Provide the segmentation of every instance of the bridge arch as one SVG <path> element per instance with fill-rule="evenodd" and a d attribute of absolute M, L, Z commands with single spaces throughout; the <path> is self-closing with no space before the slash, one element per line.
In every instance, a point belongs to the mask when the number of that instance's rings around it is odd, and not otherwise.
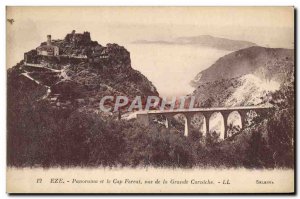
<path fill-rule="evenodd" d="M 206 128 L 207 128 L 205 116 L 202 113 L 198 112 L 199 113 L 195 113 L 191 118 L 191 122 L 190 120 L 191 125 L 195 131 L 190 132 L 193 133 L 197 133 L 194 135 L 192 135 L 193 137 L 198 138 L 206 136 L 206 130 L 207 132 Z"/>
<path fill-rule="evenodd" d="M 239 112 L 237 111 L 233 111 L 228 114 L 228 116 L 227 121 L 225 121 L 227 125 L 227 137 L 229 137 L 236 133 L 238 131 L 243 128 L 242 119 L 243 119 Z"/>
<path fill-rule="evenodd" d="M 188 118 L 185 114 L 181 113 L 176 113 L 178 114 L 174 114 L 173 117 L 178 123 L 176 124 L 174 124 L 180 126 L 179 129 L 180 129 L 180 133 L 183 132 L 184 136 L 188 136 L 189 135 L 190 123 L 188 120 Z M 171 117 L 166 117 L 169 118 Z"/>
<path fill-rule="evenodd" d="M 242 117 L 238 111 L 231 111 L 233 112 L 229 113 L 227 121 L 227 125 L 230 126 L 232 124 L 234 126 L 240 126 L 238 127 L 242 128 Z"/>
<path fill-rule="evenodd" d="M 225 125 L 224 118 L 221 112 L 216 112 L 212 113 L 208 122 L 209 122 L 209 132 L 211 136 L 214 132 L 215 133 L 219 136 L 219 139 L 224 139 L 225 137 Z"/>
<path fill-rule="evenodd" d="M 153 122 L 158 123 L 165 126 L 167 128 L 169 128 L 169 124 L 170 125 L 168 120 L 166 116 L 163 114 L 155 114 L 157 115 L 152 115 L 150 118 L 152 123 Z"/>

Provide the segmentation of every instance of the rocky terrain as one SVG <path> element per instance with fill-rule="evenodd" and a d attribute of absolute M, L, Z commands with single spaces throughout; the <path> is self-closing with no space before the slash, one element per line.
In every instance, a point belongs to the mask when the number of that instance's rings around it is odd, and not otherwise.
<path fill-rule="evenodd" d="M 263 103 L 266 103 L 271 100 L 269 97 L 270 93 L 277 91 L 284 85 L 289 84 L 293 84 L 294 78 L 294 51 L 289 49 L 274 49 L 255 46 L 237 51 L 226 55 L 215 62 L 212 66 L 205 70 L 200 72 L 191 83 L 196 88 L 192 95 L 196 96 L 197 102 L 197 106 L 205 107 L 224 106 L 232 106 L 255 105 Z"/>

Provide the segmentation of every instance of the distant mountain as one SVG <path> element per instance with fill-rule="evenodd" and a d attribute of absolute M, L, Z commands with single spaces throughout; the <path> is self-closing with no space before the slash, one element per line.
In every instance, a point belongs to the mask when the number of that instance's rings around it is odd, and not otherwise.
<path fill-rule="evenodd" d="M 175 45 L 181 45 L 200 46 L 209 47 L 218 49 L 223 50 L 234 51 L 253 46 L 256 46 L 256 44 L 251 42 L 246 41 L 234 40 L 223 38 L 215 37 L 208 35 L 199 35 L 201 36 L 187 37 L 179 37 L 169 41 L 159 40 L 155 41 L 142 40 L 138 40 L 131 43 L 140 44 L 154 44 Z"/>
<path fill-rule="evenodd" d="M 222 57 L 206 70 L 200 72 L 191 83 L 196 88 L 192 95 L 196 96 L 198 106 L 232 106 L 255 105 L 263 103 L 268 101 L 268 94 L 280 89 L 281 86 L 285 84 L 291 84 L 294 80 L 294 51 L 289 49 L 277 49 L 260 47 L 256 46 L 234 52 Z"/>
<path fill-rule="evenodd" d="M 131 42 L 134 44 L 161 44 L 170 45 L 177 44 L 171 41 L 158 40 L 154 41 L 142 40 L 138 40 Z"/>

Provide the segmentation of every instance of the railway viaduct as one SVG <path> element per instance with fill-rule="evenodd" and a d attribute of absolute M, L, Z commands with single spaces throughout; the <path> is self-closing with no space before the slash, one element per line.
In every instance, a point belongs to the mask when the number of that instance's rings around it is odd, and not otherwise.
<path fill-rule="evenodd" d="M 152 125 L 151 124 L 151 123 L 153 116 L 163 115 L 166 119 L 165 124 L 166 128 L 170 128 L 170 123 L 169 123 L 171 118 L 178 114 L 180 114 L 184 115 L 185 122 L 185 126 L 184 135 L 188 137 L 191 129 L 191 119 L 192 119 L 194 115 L 199 114 L 199 113 L 203 115 L 205 119 L 206 130 L 206 134 L 209 133 L 210 128 L 209 123 L 210 118 L 213 113 L 221 113 L 223 117 L 224 123 L 224 137 L 220 139 L 226 139 L 227 137 L 227 133 L 228 127 L 227 123 L 229 114 L 235 111 L 237 111 L 239 114 L 241 118 L 242 128 L 246 127 L 245 126 L 245 123 L 247 119 L 247 112 L 252 111 L 258 112 L 262 111 L 266 111 L 271 108 L 273 107 L 271 106 L 245 106 L 241 107 L 226 107 L 204 108 L 183 109 L 169 110 L 151 110 L 147 112 L 143 113 L 137 114 L 137 120 L 142 124 L 146 126 Z"/>

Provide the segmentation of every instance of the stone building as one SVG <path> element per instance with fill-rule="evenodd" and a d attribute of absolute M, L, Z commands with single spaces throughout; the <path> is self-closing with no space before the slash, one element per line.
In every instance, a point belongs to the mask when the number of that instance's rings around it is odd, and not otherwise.
<path fill-rule="evenodd" d="M 89 32 L 85 31 L 82 33 L 76 33 L 76 32 L 74 29 L 71 33 L 67 34 L 64 40 L 69 43 L 70 43 L 75 46 L 86 45 L 88 45 L 94 42 L 91 41 L 91 37 Z"/>
<path fill-rule="evenodd" d="M 59 54 L 59 47 L 52 45 L 51 39 L 51 35 L 47 35 L 47 43 L 46 45 L 42 45 L 38 47 L 37 47 L 36 51 L 37 49 L 37 53 L 38 55 L 53 56 L 58 56 Z"/>

